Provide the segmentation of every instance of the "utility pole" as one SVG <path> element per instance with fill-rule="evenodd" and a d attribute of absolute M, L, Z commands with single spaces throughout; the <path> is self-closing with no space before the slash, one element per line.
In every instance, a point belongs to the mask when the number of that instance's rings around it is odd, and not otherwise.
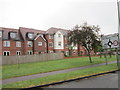
<path fill-rule="evenodd" d="M 120 51 L 120 1 L 117 0 L 117 4 L 118 12 L 118 39 L 119 45 L 117 51 Z M 119 53 L 117 53 L 118 55 L 118 59 L 117 64 L 118 62 L 118 67 L 120 70 L 119 62 L 120 58 Z"/>

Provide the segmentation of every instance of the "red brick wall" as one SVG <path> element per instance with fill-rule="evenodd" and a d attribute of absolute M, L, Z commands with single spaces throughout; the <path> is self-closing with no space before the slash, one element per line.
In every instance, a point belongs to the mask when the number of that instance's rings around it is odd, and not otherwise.
<path fill-rule="evenodd" d="M 38 37 L 37 40 L 34 41 L 34 54 L 39 54 L 39 51 L 41 51 L 41 53 L 46 53 L 47 49 L 47 45 L 45 40 L 42 39 L 42 37 Z M 42 46 L 38 46 L 38 42 L 42 42 Z M 45 46 L 45 44 L 46 44 L 46 45 Z"/>
<path fill-rule="evenodd" d="M 24 41 L 24 55 L 28 55 L 28 50 L 33 51 L 33 47 L 28 47 L 28 43 L 27 45 L 28 41 Z"/>
<path fill-rule="evenodd" d="M 65 36 L 64 38 L 64 51 L 69 51 L 68 47 L 66 47 L 66 43 L 68 46 L 68 42 Z"/>
<path fill-rule="evenodd" d="M 10 51 L 10 55 L 13 56 L 11 55 L 16 55 L 16 51 L 20 51 L 22 56 L 24 54 L 23 51 L 23 47 L 22 49 L 23 45 L 23 41 L 19 41 L 21 42 L 21 47 L 16 47 L 16 41 L 10 40 L 3 40 L 2 43 L 2 54 L 3 56 L 3 52 L 6 51 Z M 4 41 L 10 41 L 10 47 L 4 47 L 3 44 Z"/>
<path fill-rule="evenodd" d="M 48 34 L 45 36 L 48 42 L 47 46 L 48 44 L 48 53 L 51 49 L 51 51 L 54 51 L 54 37 L 53 39 L 49 39 L 49 35 Z M 53 43 L 53 47 L 49 47 L 49 43 L 52 42 Z"/>
<path fill-rule="evenodd" d="M 2 55 L 2 41 L 0 39 L 0 55 Z"/>

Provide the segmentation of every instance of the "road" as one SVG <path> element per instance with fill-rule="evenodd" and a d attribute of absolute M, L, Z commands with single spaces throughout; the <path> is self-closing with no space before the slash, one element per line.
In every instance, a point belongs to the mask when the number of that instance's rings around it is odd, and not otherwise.
<path fill-rule="evenodd" d="M 78 80 L 69 82 L 61 83 L 63 84 L 58 84 L 46 87 L 43 88 L 118 88 L 118 72 L 115 73 L 105 74 L 104 75 L 96 76 L 89 78 Z"/>

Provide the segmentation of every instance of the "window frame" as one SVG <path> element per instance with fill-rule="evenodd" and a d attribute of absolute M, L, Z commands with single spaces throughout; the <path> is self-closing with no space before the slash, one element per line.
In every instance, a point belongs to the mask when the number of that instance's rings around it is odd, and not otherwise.
<path fill-rule="evenodd" d="M 62 43 L 60 42 L 58 42 L 58 46 L 63 46 L 62 45 Z M 59 45 L 59 44 L 60 44 L 61 45 Z"/>
<path fill-rule="evenodd" d="M 33 42 L 31 41 L 28 41 L 27 44 L 28 47 L 34 47 L 33 46 Z M 30 42 L 31 42 L 31 46 L 30 46 Z"/>
<path fill-rule="evenodd" d="M 33 51 L 32 50 L 28 50 L 28 55 L 32 55 L 33 55 Z M 32 54 L 30 54 L 30 53 L 31 53 Z"/>
<path fill-rule="evenodd" d="M 9 56 L 10 56 L 10 52 L 10 51 L 4 51 L 3 52 L 3 56 Z M 6 52 L 6 54 L 6 55 L 5 55 L 4 54 Z M 7 54 L 9 53 L 9 55 L 7 55 Z"/>
<path fill-rule="evenodd" d="M 50 50 L 49 53 L 54 53 L 54 51 L 52 50 Z"/>
<path fill-rule="evenodd" d="M 21 42 L 20 41 L 16 41 L 16 47 L 21 47 Z"/>
<path fill-rule="evenodd" d="M 1 30 L 0 33 L 0 39 L 3 35 L 3 32 Z"/>
<path fill-rule="evenodd" d="M 38 42 L 38 46 L 42 46 L 43 44 L 43 42 Z M 40 43 L 41 43 L 41 44 L 40 45 Z"/>
<path fill-rule="evenodd" d="M 16 32 L 10 32 L 10 38 L 14 39 L 15 37 L 16 39 L 17 33 Z"/>
<path fill-rule="evenodd" d="M 58 37 L 61 38 L 61 34 L 59 32 Z"/>
<path fill-rule="evenodd" d="M 10 46 L 10 41 L 4 41 L 3 44 L 4 47 L 10 47 L 11 45 Z M 8 44 L 8 42 L 9 42 L 9 43 Z"/>
<path fill-rule="evenodd" d="M 53 34 L 49 34 L 49 39 L 53 39 Z"/>
<path fill-rule="evenodd" d="M 29 39 L 32 39 L 34 36 L 34 34 L 29 32 L 28 31 L 28 35 L 27 35 Z"/>
<path fill-rule="evenodd" d="M 49 47 L 52 47 L 53 47 L 53 46 L 53 42 L 50 42 L 49 43 Z M 50 46 L 50 43 L 52 44 L 52 46 Z"/>
<path fill-rule="evenodd" d="M 20 55 L 21 55 L 21 51 L 17 51 L 16 51 L 16 55 Z M 18 52 L 20 53 L 18 54 L 17 52 Z"/>

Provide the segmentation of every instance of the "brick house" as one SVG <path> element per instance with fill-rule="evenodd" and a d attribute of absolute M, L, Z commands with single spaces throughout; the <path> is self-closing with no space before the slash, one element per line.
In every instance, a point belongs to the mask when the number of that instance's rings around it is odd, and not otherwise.
<path fill-rule="evenodd" d="M 8 28 L 4 28 L 0 27 L 0 55 L 8 56 L 11 55 L 30 55 L 34 54 L 49 53 L 55 53 L 62 52 L 66 55 L 77 55 L 78 53 L 78 48 L 77 44 L 76 46 L 71 45 L 73 48 L 72 52 L 69 48 L 68 42 L 67 39 L 67 35 L 69 32 L 69 30 L 58 28 L 51 27 L 51 28 L 46 31 L 33 29 L 31 28 L 19 27 L 19 29 Z M 87 54 L 87 52 L 84 47 L 80 46 L 80 51 L 79 52 L 83 55 Z"/>
<path fill-rule="evenodd" d="M 46 39 L 45 39 L 43 34 L 38 34 L 34 39 L 34 43 L 33 48 L 34 54 L 36 54 L 47 53 L 47 46 Z"/>
<path fill-rule="evenodd" d="M 44 37 L 43 38 L 44 34 L 44 31 L 38 30 L 27 28 L 20 27 L 19 29 L 7 28 L 2 28 L 1 26 L 0 31 L 0 51 L 1 49 L 0 55 L 8 56 L 11 55 L 11 56 L 14 55 L 26 55 L 30 54 L 29 55 L 33 54 L 46 53 L 46 41 Z"/>
<path fill-rule="evenodd" d="M 21 35 L 22 33 L 22 36 L 24 40 L 24 48 L 23 46 L 24 50 L 24 55 L 29 55 L 36 54 L 45 53 L 46 51 L 46 41 L 44 37 L 43 37 L 45 32 L 41 30 L 39 30 L 28 28 L 21 27 L 19 28 Z"/>
<path fill-rule="evenodd" d="M 50 28 L 46 31 L 46 38 L 48 42 L 49 43 L 53 43 L 53 47 L 52 48 L 48 48 L 48 51 L 52 51 L 56 53 L 58 52 L 62 52 L 66 55 L 70 55 L 70 54 L 74 56 L 74 55 L 78 55 L 78 45 L 74 46 L 75 45 L 71 45 L 73 48 L 72 52 L 69 48 L 68 42 L 67 39 L 67 35 L 69 32 L 69 30 L 58 28 L 52 27 Z M 87 53 L 86 49 L 82 46 L 80 44 L 79 49 L 80 47 L 80 51 L 79 51 L 81 55 L 86 55 Z"/>
<path fill-rule="evenodd" d="M 64 44 L 65 40 L 67 45 L 67 42 L 65 38 L 66 34 L 67 36 L 68 30 L 57 28 L 52 27 L 46 31 L 46 36 L 45 34 L 48 44 L 48 51 L 52 53 L 52 52 L 56 53 L 59 52 L 63 52 L 64 53 L 66 49 L 67 51 L 67 48 L 65 48 L 65 42 Z"/>
<path fill-rule="evenodd" d="M 2 52 L 0 54 L 1 55 L 7 56 L 12 55 L 20 55 L 24 53 L 23 50 L 22 46 L 23 48 L 23 40 L 20 34 L 19 35 L 19 30 L 18 29 L 6 28 L 0 28 L 1 36 L 2 34 L 1 41 L 1 45 L 0 43 L 1 46 L 0 47 L 2 47 Z"/>
<path fill-rule="evenodd" d="M 48 48 L 48 51 L 52 51 L 56 53 L 58 52 L 62 52 L 66 55 L 70 55 L 70 53 L 69 47 L 67 39 L 67 35 L 69 32 L 69 30 L 58 28 L 52 27 L 46 31 L 46 36 L 47 34 L 46 38 L 48 42 L 49 43 L 53 43 L 53 48 Z M 71 53 L 73 55 L 77 55 L 78 53 L 77 46 L 73 46 L 73 51 Z M 52 40 L 51 38 L 52 36 Z M 82 50 L 84 50 L 83 48 Z"/>

